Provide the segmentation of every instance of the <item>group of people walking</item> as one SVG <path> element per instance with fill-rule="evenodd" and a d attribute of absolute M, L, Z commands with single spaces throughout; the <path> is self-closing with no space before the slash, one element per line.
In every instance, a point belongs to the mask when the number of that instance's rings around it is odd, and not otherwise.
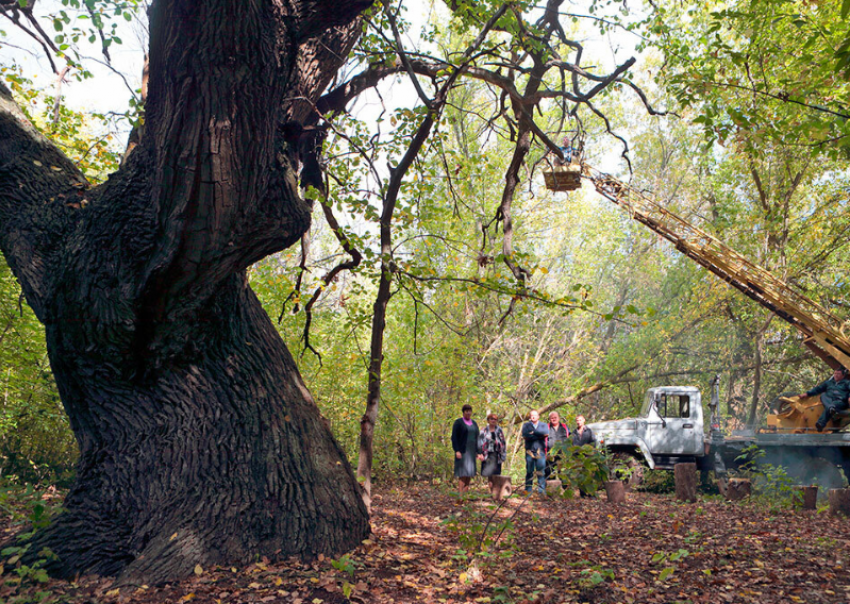
<path fill-rule="evenodd" d="M 477 474 L 477 461 L 481 462 L 481 475 L 489 477 L 501 474 L 503 464 L 506 459 L 507 451 L 505 435 L 499 424 L 499 417 L 491 412 L 487 417 L 487 424 L 482 431 L 472 418 L 472 406 L 466 403 L 462 408 L 462 416 L 454 422 L 451 440 L 454 453 L 454 475 L 459 481 L 459 491 L 462 495 L 468 490 L 471 478 Z M 528 421 L 523 424 L 520 434 L 524 441 L 526 466 L 525 485 L 526 491 L 531 491 L 535 474 L 538 482 L 538 492 L 545 492 L 546 480 L 554 471 L 561 458 L 562 447 L 570 444 L 578 446 L 595 443 L 595 438 L 591 429 L 585 425 L 585 418 L 580 415 L 576 417 L 576 429 L 572 430 L 562 421 L 557 411 L 551 411 L 548 424 L 540 421 L 539 412 L 534 410 L 529 413 Z"/>

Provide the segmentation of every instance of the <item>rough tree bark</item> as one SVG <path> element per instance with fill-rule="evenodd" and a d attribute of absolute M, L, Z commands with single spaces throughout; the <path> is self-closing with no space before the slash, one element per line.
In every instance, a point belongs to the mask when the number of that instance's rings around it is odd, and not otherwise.
<path fill-rule="evenodd" d="M 81 451 L 77 479 L 58 518 L 34 539 L 33 553 L 48 545 L 58 556 L 49 569 L 64 578 L 88 571 L 139 583 L 156 583 L 186 576 L 196 566 L 246 562 L 258 554 L 272 557 L 340 552 L 359 543 L 369 531 L 368 518 L 352 470 L 305 387 L 289 353 L 247 283 L 246 268 L 255 261 L 295 243 L 310 224 L 310 206 L 298 195 L 296 163 L 285 123 L 305 120 L 307 112 L 284 99 L 317 99 L 350 50 L 359 29 L 357 15 L 370 1 L 247 0 L 156 0 L 151 10 L 150 82 L 145 131 L 139 144 L 108 182 L 92 189 L 73 164 L 26 122 L 5 88 L 0 88 L 0 246 L 38 318 L 45 324 L 51 365 Z"/>

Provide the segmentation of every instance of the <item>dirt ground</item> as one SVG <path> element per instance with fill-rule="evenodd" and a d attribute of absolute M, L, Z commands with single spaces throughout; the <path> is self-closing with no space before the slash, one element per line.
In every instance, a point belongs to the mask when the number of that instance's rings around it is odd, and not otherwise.
<path fill-rule="evenodd" d="M 299 604 L 388 603 L 549 603 L 572 602 L 603 603 L 850 603 L 850 574 L 846 568 L 849 540 L 848 519 L 830 517 L 826 510 L 771 509 L 767 504 L 726 502 L 706 495 L 695 504 L 679 504 L 669 495 L 630 493 L 626 504 L 614 505 L 600 498 L 513 498 L 497 512 L 482 487 L 464 502 L 443 488 L 420 485 L 377 488 L 373 513 L 373 535 L 349 555 L 306 563 L 294 560 L 273 563 L 261 559 L 247 567 L 196 569 L 196 575 L 176 585 L 115 587 L 109 579 L 83 576 L 73 583 L 20 578 L 8 563 L 0 590 L 0 602 L 176 604 L 184 602 L 234 604 L 267 602 Z M 21 529 L 6 518 L 0 526 L 5 536 Z"/>

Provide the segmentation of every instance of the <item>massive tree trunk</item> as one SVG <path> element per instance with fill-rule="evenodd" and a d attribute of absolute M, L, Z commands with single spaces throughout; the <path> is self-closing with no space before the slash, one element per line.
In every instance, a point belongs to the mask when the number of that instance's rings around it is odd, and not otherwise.
<path fill-rule="evenodd" d="M 254 0 L 157 0 L 151 10 L 150 87 L 144 136 L 118 172 L 100 187 L 90 188 L 76 167 L 27 123 L 5 89 L 0 88 L 0 246 L 46 332 L 52 368 L 81 451 L 77 479 L 65 502 L 65 512 L 35 538 L 33 553 L 47 546 L 59 556 L 50 569 L 60 577 L 92 572 L 140 583 L 160 582 L 188 575 L 194 567 L 243 562 L 258 556 L 333 554 L 355 546 L 368 532 L 368 519 L 351 468 L 306 389 L 292 359 L 246 281 L 247 266 L 294 243 L 309 226 L 310 208 L 299 196 L 289 123 L 307 121 L 309 107 L 342 63 L 358 33 L 357 15 L 369 2 Z"/>

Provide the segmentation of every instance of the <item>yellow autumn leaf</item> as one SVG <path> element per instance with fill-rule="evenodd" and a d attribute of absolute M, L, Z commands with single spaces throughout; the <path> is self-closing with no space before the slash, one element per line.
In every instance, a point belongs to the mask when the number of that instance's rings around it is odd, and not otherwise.
<path fill-rule="evenodd" d="M 459 582 L 463 584 L 467 582 L 467 574 L 465 573 L 461 573 L 459 576 Z"/>
<path fill-rule="evenodd" d="M 115 597 L 119 595 L 120 591 L 118 588 L 106 592 L 106 596 L 111 597 Z"/>
<path fill-rule="evenodd" d="M 204 572 L 202 566 L 198 563 L 194 568 L 194 572 L 197 576 L 201 576 Z"/>

